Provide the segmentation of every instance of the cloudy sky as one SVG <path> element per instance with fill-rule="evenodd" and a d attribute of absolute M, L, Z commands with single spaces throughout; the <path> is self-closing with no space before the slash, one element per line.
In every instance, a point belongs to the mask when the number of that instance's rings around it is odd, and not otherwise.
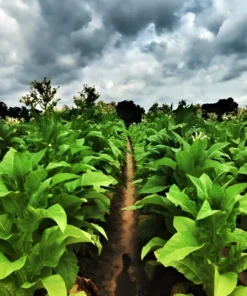
<path fill-rule="evenodd" d="M 84 84 L 94 85 L 101 95 L 101 99 L 107 102 L 113 101 L 132 100 L 147 109 L 155 102 L 166 103 L 177 102 L 183 98 L 189 102 L 214 102 L 219 99 L 232 97 L 242 106 L 247 105 L 247 0 L 241 0 L 43 0 L 0 0 L 0 101 L 4 101 L 9 106 L 19 105 L 20 96 L 29 93 L 29 83 L 35 79 L 40 80 L 46 77 L 51 78 L 53 87 L 60 85 L 58 95 L 64 104 L 72 105 L 72 97 L 82 90 Z"/>

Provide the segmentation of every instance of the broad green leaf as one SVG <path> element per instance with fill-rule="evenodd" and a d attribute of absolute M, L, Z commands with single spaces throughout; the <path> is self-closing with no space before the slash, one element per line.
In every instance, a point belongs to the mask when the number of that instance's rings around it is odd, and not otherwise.
<path fill-rule="evenodd" d="M 56 226 L 51 227 L 46 229 L 43 233 L 41 241 L 34 246 L 31 253 L 29 256 L 30 272 L 34 276 L 40 273 L 40 271 L 44 266 L 55 268 L 58 264 L 61 257 L 66 250 L 66 246 L 70 244 L 86 242 L 93 243 L 95 242 L 92 239 L 90 234 L 76 227 L 71 225 L 67 225 L 64 233 Z"/>
<path fill-rule="evenodd" d="M 172 266 L 174 261 L 178 261 L 183 259 L 190 254 L 202 248 L 205 245 L 201 243 L 197 240 L 198 233 L 197 235 L 196 229 L 195 222 L 189 218 L 181 217 L 174 217 L 174 227 L 178 232 L 170 238 L 164 247 L 154 252 L 157 259 L 160 262 L 165 266 Z"/>
<path fill-rule="evenodd" d="M 4 182 L 0 180 L 0 197 L 7 195 L 9 192 L 8 188 L 5 186 Z"/>
<path fill-rule="evenodd" d="M 13 223 L 13 222 L 9 215 L 7 214 L 3 214 L 1 215 L 0 216 L 0 239 L 2 239 L 6 240 L 11 234 L 11 230 Z"/>
<path fill-rule="evenodd" d="M 166 267 L 171 266 L 173 266 L 173 261 L 178 261 L 183 259 L 190 254 L 202 248 L 204 244 L 200 244 L 197 240 L 193 235 L 189 234 L 176 233 L 165 245 L 164 247 L 154 252 L 157 259 L 160 262 Z"/>
<path fill-rule="evenodd" d="M 19 224 L 23 229 L 24 232 L 31 232 L 37 229 L 41 220 L 48 218 L 49 218 L 55 221 L 61 230 L 63 232 L 64 232 L 67 225 L 67 216 L 63 208 L 59 204 L 55 204 L 47 209 L 34 209 L 33 207 L 29 206 L 24 214 L 24 220 L 20 219 Z"/>
<path fill-rule="evenodd" d="M 201 199 L 203 200 L 209 198 L 209 192 L 211 189 L 213 185 L 212 181 L 211 180 L 208 175 L 204 174 L 199 178 L 197 178 L 188 174 L 187 175 L 192 182 L 195 186 L 197 190 L 197 196 Z"/>
<path fill-rule="evenodd" d="M 30 195 L 34 193 L 39 189 L 41 182 L 45 179 L 47 175 L 47 171 L 45 170 L 39 170 L 35 171 L 31 171 L 26 178 L 24 185 L 24 187 L 28 195 Z"/>
<path fill-rule="evenodd" d="M 198 216 L 197 215 L 198 209 L 199 211 L 197 204 L 189 198 L 189 196 L 179 190 L 179 189 L 176 185 L 172 185 L 170 188 L 169 193 L 166 193 L 168 199 L 172 202 L 177 206 L 179 206 L 185 211 L 189 213 L 194 217 Z"/>
<path fill-rule="evenodd" d="M 247 287 L 239 286 L 235 288 L 235 290 L 228 296 L 246 296 L 247 294 Z"/>
<path fill-rule="evenodd" d="M 238 259 L 236 259 L 232 262 L 233 263 L 229 262 L 227 271 L 230 271 L 238 273 L 238 274 L 243 271 L 247 269 L 247 255 L 243 254 L 245 255 L 240 256 L 242 257 Z M 241 239 L 247 240 L 246 239 L 243 235 L 240 238 L 236 235 L 235 237 L 233 236 L 232 240 L 240 246 L 241 244 Z M 245 245 L 243 248 L 245 249 L 246 247 L 246 242 Z M 234 239 L 235 238 L 237 239 Z"/>
<path fill-rule="evenodd" d="M 101 227 L 101 226 L 94 223 L 90 223 L 92 226 L 94 228 L 100 233 L 108 240 L 106 233 L 103 227 Z"/>
<path fill-rule="evenodd" d="M 78 263 L 75 253 L 71 252 L 67 252 L 63 254 L 63 255 L 60 259 L 58 264 L 59 265 L 54 268 L 54 271 L 58 274 L 63 278 L 66 285 L 67 290 L 71 289 L 75 282 L 78 271 L 79 270 Z"/>
<path fill-rule="evenodd" d="M 227 296 L 233 292 L 237 284 L 237 274 L 232 272 L 225 273 L 223 274 L 219 274 L 217 267 L 215 266 L 214 285 L 214 292 L 213 296 Z"/>
<path fill-rule="evenodd" d="M 183 274 L 184 276 L 195 284 L 198 285 L 203 283 L 204 285 L 207 280 L 207 275 L 210 274 L 211 270 L 212 270 L 209 265 L 202 261 L 206 261 L 206 259 L 203 260 L 203 259 L 199 254 L 193 253 L 185 257 L 184 259 L 177 261 L 172 262 L 172 267 L 176 268 L 179 272 Z"/>
<path fill-rule="evenodd" d="M 212 158 L 213 158 L 214 154 L 216 153 L 223 148 L 224 148 L 230 144 L 226 142 L 227 143 L 216 143 L 211 146 L 206 153 L 207 157 L 206 155 L 207 159 Z"/>
<path fill-rule="evenodd" d="M 218 210 L 212 210 L 210 204 L 207 200 L 205 200 L 202 205 L 199 211 L 196 219 L 197 221 L 200 220 L 204 219 L 215 214 L 216 213 L 221 212 Z"/>
<path fill-rule="evenodd" d="M 164 190 L 170 186 L 168 184 L 167 186 L 166 179 L 168 179 L 164 176 L 159 176 L 155 175 L 151 177 L 150 176 L 147 181 L 142 187 L 140 191 L 140 194 L 147 193 L 155 193 L 160 192 Z"/>
<path fill-rule="evenodd" d="M 103 186 L 106 187 L 110 185 L 114 185 L 117 184 L 117 180 L 115 178 L 106 175 L 101 172 L 94 172 L 88 171 L 82 175 L 80 183 L 81 186 L 92 186 L 96 188 Z"/>
<path fill-rule="evenodd" d="M 66 243 L 69 244 L 71 244 L 79 242 L 86 242 L 93 243 L 91 235 L 85 231 L 82 230 L 72 225 L 67 225 L 66 229 L 64 233 L 64 236 L 67 237 Z"/>
<path fill-rule="evenodd" d="M 74 195 L 71 195 L 64 193 L 61 194 L 56 196 L 52 199 L 52 201 L 55 205 L 56 203 L 60 204 L 67 213 L 69 215 L 73 214 L 75 212 L 81 208 L 82 203 L 86 202 L 82 199 Z"/>
<path fill-rule="evenodd" d="M 26 296 L 26 293 L 21 291 L 21 290 L 18 285 L 15 277 L 14 276 L 10 276 L 5 279 L 0 281 L 0 286 L 1 296 Z"/>
<path fill-rule="evenodd" d="M 246 163 L 242 166 L 241 166 L 238 173 L 241 174 L 247 175 L 247 163 Z"/>
<path fill-rule="evenodd" d="M 91 131 L 87 134 L 86 138 L 97 137 L 105 139 L 104 138 L 104 137 L 101 131 Z"/>
<path fill-rule="evenodd" d="M 79 146 L 82 146 L 85 142 L 85 138 L 81 138 L 76 140 L 76 144 Z"/>
<path fill-rule="evenodd" d="M 89 170 L 92 171 L 96 171 L 96 168 L 90 165 L 82 163 L 81 163 L 74 165 L 72 169 L 73 173 L 76 174 L 80 173 L 81 172 L 85 172 Z"/>
<path fill-rule="evenodd" d="M 210 199 L 210 204 L 211 204 L 213 208 L 221 208 L 221 204 L 223 199 L 225 199 L 225 192 L 224 188 L 217 183 L 214 183 L 212 187 L 212 188 L 209 193 Z"/>
<path fill-rule="evenodd" d="M 18 143 L 18 144 L 26 146 L 26 145 L 25 141 L 21 138 L 17 137 L 12 137 L 14 138 L 11 138 L 10 142 L 13 143 Z"/>
<path fill-rule="evenodd" d="M 47 148 L 46 148 L 42 150 L 40 150 L 40 151 L 36 153 L 32 153 L 31 155 L 31 159 L 32 167 L 33 169 L 37 167 L 38 164 L 44 156 L 47 150 Z"/>
<path fill-rule="evenodd" d="M 113 154 L 115 158 L 115 159 L 119 159 L 119 155 L 120 157 L 121 152 L 110 139 L 108 142 L 111 148 Z"/>
<path fill-rule="evenodd" d="M 20 270 L 24 265 L 26 261 L 27 257 L 25 256 L 23 256 L 17 260 L 12 262 L 2 253 L 0 251 L 0 280 L 5 278 L 14 272 Z"/>
<path fill-rule="evenodd" d="M 8 174 L 8 175 L 13 177 L 14 163 L 14 157 L 15 153 L 17 153 L 15 149 L 11 148 L 10 149 L 5 155 L 3 159 L 0 164 L 0 173 L 4 174 Z"/>
<path fill-rule="evenodd" d="M 30 196 L 29 205 L 35 208 L 44 207 L 48 206 L 47 205 L 47 202 L 45 192 L 47 192 L 48 188 L 50 187 L 51 179 L 50 177 L 49 179 L 47 179 L 41 183 L 37 191 Z"/>
<path fill-rule="evenodd" d="M 24 154 L 18 152 L 14 154 L 14 160 L 13 175 L 16 180 L 17 183 L 20 190 L 24 190 L 24 185 L 27 174 L 32 171 L 32 165 L 30 160 L 28 160 Z"/>
<path fill-rule="evenodd" d="M 148 204 L 158 205 L 164 207 L 162 208 L 171 209 L 171 211 L 174 207 L 173 203 L 167 199 L 167 198 L 160 195 L 154 194 L 152 194 L 140 200 L 135 203 L 135 206 L 142 206 Z"/>
<path fill-rule="evenodd" d="M 47 170 L 51 170 L 59 167 L 71 167 L 71 164 L 68 163 L 64 161 L 60 161 L 62 162 L 54 163 L 49 163 L 47 167 L 46 168 Z"/>
<path fill-rule="evenodd" d="M 63 278 L 59 275 L 53 275 L 42 280 L 42 282 L 49 295 L 50 296 L 67 296 L 67 291 Z"/>
<path fill-rule="evenodd" d="M 247 194 L 245 195 L 241 198 L 239 200 L 239 209 L 241 214 L 247 215 Z"/>
<path fill-rule="evenodd" d="M 231 163 L 225 163 L 227 164 L 219 163 L 221 162 L 214 160 L 210 159 L 206 161 L 205 162 L 203 166 L 204 169 L 208 169 L 210 168 L 214 169 L 217 174 L 225 173 L 230 172 L 234 175 L 232 176 L 237 176 L 238 172 L 238 169 L 230 164 Z"/>
<path fill-rule="evenodd" d="M 142 261 L 146 255 L 150 252 L 158 248 L 160 248 L 164 246 L 166 242 L 167 241 L 163 239 L 158 237 L 154 237 L 142 248 L 141 257 Z"/>
<path fill-rule="evenodd" d="M 58 173 L 60 174 L 56 174 L 52 179 L 52 181 L 51 185 L 54 186 L 57 184 L 61 183 L 62 182 L 74 179 L 79 179 L 79 176 L 74 174 L 68 173 Z"/>
<path fill-rule="evenodd" d="M 158 160 L 156 160 L 148 164 L 148 167 L 151 167 L 157 169 L 162 166 L 167 166 L 173 169 L 174 171 L 176 168 L 176 162 L 174 161 L 170 158 L 165 157 L 163 158 L 162 158 Z"/>
<path fill-rule="evenodd" d="M 195 171 L 193 170 L 195 169 L 194 162 L 194 158 L 192 154 L 188 151 L 181 151 L 177 153 L 175 157 L 177 162 L 177 170 L 178 168 L 185 172 Z"/>
<path fill-rule="evenodd" d="M 109 209 L 110 205 L 110 199 L 105 195 L 99 192 L 97 192 L 94 190 L 89 191 L 89 189 L 85 194 L 85 196 L 84 196 L 87 200 L 92 201 L 98 200 L 102 203 L 103 203 L 106 209 Z"/>
<path fill-rule="evenodd" d="M 46 289 L 48 293 L 49 296 L 67 296 L 67 291 L 66 286 L 63 279 L 59 274 L 55 274 L 48 277 L 42 278 L 36 282 L 32 283 L 25 282 L 21 287 L 24 289 L 28 290 L 29 289 L 35 290 L 35 287 L 40 288 L 42 287 Z"/>
<path fill-rule="evenodd" d="M 225 199 L 223 199 L 221 204 L 223 209 L 226 210 L 230 210 L 237 201 L 236 198 L 237 194 L 238 195 L 242 192 L 247 188 L 247 183 L 238 183 L 240 184 L 235 184 L 229 187 L 225 190 Z"/>
<path fill-rule="evenodd" d="M 236 184 L 228 187 L 226 190 L 226 196 L 229 198 L 234 198 L 239 194 L 244 191 L 247 187 L 247 183 L 239 183 L 241 184 Z"/>

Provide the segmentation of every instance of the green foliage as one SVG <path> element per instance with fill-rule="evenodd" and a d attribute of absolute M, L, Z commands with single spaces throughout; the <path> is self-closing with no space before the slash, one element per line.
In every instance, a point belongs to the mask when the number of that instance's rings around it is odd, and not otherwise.
<path fill-rule="evenodd" d="M 84 85 L 83 91 L 79 92 L 79 97 L 74 96 L 74 102 L 78 109 L 82 110 L 80 111 L 85 111 L 89 109 L 95 105 L 96 100 L 100 97 L 99 93 L 96 93 L 95 86 L 91 87 L 87 85 Z"/>
<path fill-rule="evenodd" d="M 124 155 L 126 143 L 126 131 L 123 122 L 112 115 L 112 121 L 108 120 L 103 114 L 99 120 L 94 117 L 89 120 L 88 114 L 76 116 L 70 121 L 66 121 L 60 113 L 46 109 L 45 113 L 33 121 L 13 127 L 6 124 L 1 125 L 3 138 L 1 150 L 2 159 L 0 165 L 0 285 L 2 295 L 32 296 L 37 289 L 45 288 L 48 294 L 54 296 L 67 295 L 67 291 L 73 286 L 78 272 L 77 258 L 75 252 L 76 244 L 82 244 L 85 249 L 88 244 L 94 244 L 100 254 L 102 248 L 101 239 L 108 239 L 104 229 L 105 216 L 110 212 L 110 200 L 106 195 L 114 190 L 116 184 L 121 181 L 121 168 L 124 162 Z"/>
<path fill-rule="evenodd" d="M 59 87 L 55 88 L 52 89 L 50 80 L 47 81 L 45 77 L 42 82 L 35 81 L 30 83 L 31 94 L 30 94 L 23 96 L 20 102 L 25 104 L 26 106 L 31 108 L 31 112 L 34 116 L 35 114 L 35 110 L 38 106 L 42 111 L 46 112 L 49 110 L 51 111 L 57 104 L 60 99 L 54 99 L 54 97 Z"/>
<path fill-rule="evenodd" d="M 237 286 L 237 278 L 239 273 L 247 268 L 246 262 L 247 235 L 241 222 L 243 217 L 247 214 L 246 151 L 246 122 L 224 122 L 203 121 L 193 106 L 189 106 L 182 102 L 172 116 L 158 115 L 151 120 L 131 127 L 129 131 L 133 145 L 136 162 L 136 170 L 135 183 L 137 188 L 138 200 L 134 205 L 126 209 L 139 210 L 141 215 L 139 230 L 139 235 L 143 242 L 142 258 L 147 260 L 146 269 L 150 275 L 157 264 L 174 267 L 195 284 L 202 284 L 208 296 L 244 295 L 245 290 Z M 156 264 L 149 265 L 156 260 Z"/>

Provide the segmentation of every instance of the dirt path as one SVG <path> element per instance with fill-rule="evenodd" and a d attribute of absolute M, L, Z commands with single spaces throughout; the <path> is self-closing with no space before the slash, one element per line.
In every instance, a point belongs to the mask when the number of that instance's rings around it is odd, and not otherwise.
<path fill-rule="evenodd" d="M 127 152 L 126 159 L 126 166 L 124 170 L 124 174 L 126 187 L 119 188 L 114 197 L 111 203 L 111 213 L 108 219 L 106 227 L 106 231 L 108 235 L 108 241 L 103 242 L 103 249 L 102 254 L 98 257 L 94 272 L 94 280 L 99 289 L 101 296 L 134 296 L 139 295 L 143 296 L 146 294 L 139 292 L 142 288 L 144 280 L 144 274 L 140 257 L 140 251 L 137 251 L 136 231 L 137 227 L 137 212 L 131 211 L 122 211 L 123 208 L 135 204 L 135 189 L 132 184 L 132 181 L 134 177 L 134 163 L 133 156 Z M 131 144 L 128 139 L 127 149 L 132 151 Z"/>
<path fill-rule="evenodd" d="M 141 252 L 141 245 L 138 241 L 137 234 L 138 216 L 138 212 L 129 210 L 123 212 L 123 208 L 134 204 L 136 199 L 135 188 L 132 183 L 134 176 L 134 160 L 132 154 L 127 153 L 126 158 L 126 165 L 123 172 L 125 186 L 119 187 L 111 202 L 110 214 L 104 227 L 108 236 L 108 241 L 103 241 L 103 249 L 101 255 L 97 257 L 96 251 L 96 247 L 90 259 L 82 258 L 80 266 L 81 267 L 79 275 L 89 278 L 95 283 L 101 296 L 148 296 L 152 295 L 159 296 L 170 296 L 175 287 L 180 292 L 188 282 L 181 273 L 172 268 L 164 268 L 160 265 L 157 269 L 152 279 L 148 280 L 144 271 L 144 264 L 141 260 L 140 256 Z M 206 296 L 200 285 L 192 290 L 187 293 L 193 292 L 196 296 Z M 132 152 L 131 144 L 128 139 L 127 149 Z M 92 292 L 89 296 L 96 296 Z"/>

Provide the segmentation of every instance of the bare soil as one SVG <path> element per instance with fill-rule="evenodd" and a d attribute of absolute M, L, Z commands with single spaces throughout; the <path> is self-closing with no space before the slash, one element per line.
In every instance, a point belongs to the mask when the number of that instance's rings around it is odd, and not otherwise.
<path fill-rule="evenodd" d="M 126 165 L 123 172 L 126 185 L 118 189 L 112 200 L 110 212 L 105 228 L 108 236 L 108 241 L 103 241 L 103 249 L 100 256 L 95 255 L 93 259 L 81 258 L 81 266 L 80 275 L 90 278 L 97 286 L 101 296 L 119 296 L 124 295 L 133 296 L 140 295 L 145 296 L 144 292 L 147 281 L 144 271 L 143 264 L 140 258 L 140 252 L 137 248 L 138 244 L 136 237 L 137 224 L 138 222 L 137 212 L 122 209 L 135 203 L 135 189 L 132 183 L 134 176 L 134 162 L 132 154 L 127 153 L 126 158 Z M 128 140 L 127 149 L 132 151 L 130 142 Z"/>

